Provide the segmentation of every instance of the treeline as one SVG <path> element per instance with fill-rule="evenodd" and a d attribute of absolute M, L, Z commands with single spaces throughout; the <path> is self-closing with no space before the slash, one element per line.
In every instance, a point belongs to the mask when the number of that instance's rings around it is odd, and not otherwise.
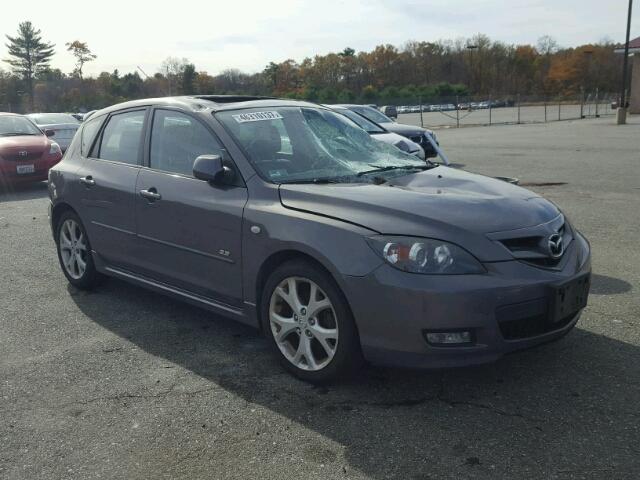
<path fill-rule="evenodd" d="M 55 52 L 55 46 L 42 41 L 40 34 L 28 21 L 20 25 L 17 37 L 7 36 L 10 58 L 5 60 L 11 68 L 7 71 L 0 70 L 0 110 L 27 111 L 78 111 L 95 109 L 130 99 L 159 96 L 191 94 L 237 94 L 268 95 L 324 102 L 346 102 L 411 104 L 420 100 L 426 103 L 440 98 L 458 95 L 494 96 L 534 95 L 550 97 L 574 96 L 583 91 L 616 92 L 619 82 L 622 57 L 614 53 L 614 44 L 608 41 L 571 48 L 561 48 L 550 36 L 541 37 L 536 45 L 511 45 L 492 40 L 484 35 L 453 41 L 409 42 L 400 48 L 392 45 L 381 45 L 368 52 L 358 52 L 348 47 L 340 52 L 306 58 L 299 62 L 291 59 L 278 63 L 270 62 L 262 72 L 247 74 L 235 69 L 228 69 L 215 76 L 199 70 L 186 59 L 169 58 L 164 61 L 159 71 L 148 76 L 145 72 L 104 72 L 96 77 L 82 76 L 83 65 L 97 58 L 87 45 L 77 40 L 67 44 L 67 51 L 77 59 L 74 72 L 65 73 L 48 65 Z M 38 63 L 24 57 L 29 50 L 33 56 L 34 46 L 44 50 L 44 61 Z"/>

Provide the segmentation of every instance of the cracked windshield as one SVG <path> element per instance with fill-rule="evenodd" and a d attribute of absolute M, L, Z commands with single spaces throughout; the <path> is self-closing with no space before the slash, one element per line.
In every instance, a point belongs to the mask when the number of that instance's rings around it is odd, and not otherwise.
<path fill-rule="evenodd" d="M 368 182 L 383 172 L 387 175 L 397 175 L 428 168 L 429 164 L 403 152 L 391 145 L 377 141 L 346 117 L 324 109 L 292 107 L 275 107 L 267 109 L 256 109 L 236 111 L 225 111 L 216 115 L 234 136 L 263 178 L 275 183 L 323 182 Z"/>

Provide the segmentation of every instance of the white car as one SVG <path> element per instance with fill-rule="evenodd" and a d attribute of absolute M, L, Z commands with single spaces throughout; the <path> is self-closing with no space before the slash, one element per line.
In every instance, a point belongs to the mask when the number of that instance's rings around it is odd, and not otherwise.
<path fill-rule="evenodd" d="M 392 145 L 407 153 L 414 155 L 423 160 L 425 159 L 425 151 L 420 145 L 407 138 L 395 133 L 390 132 L 378 124 L 355 112 L 343 106 L 331 105 L 324 105 L 327 107 L 347 117 L 368 133 L 375 139 Z"/>

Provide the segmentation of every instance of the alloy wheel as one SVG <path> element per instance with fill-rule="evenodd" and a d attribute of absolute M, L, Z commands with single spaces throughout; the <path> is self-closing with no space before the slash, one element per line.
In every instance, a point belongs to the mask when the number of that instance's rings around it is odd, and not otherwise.
<path fill-rule="evenodd" d="M 271 296 L 269 308 L 269 320 L 273 337 L 278 347 L 286 359 L 295 366 L 303 370 L 318 371 L 325 367 L 333 358 L 336 352 L 339 336 L 337 319 L 332 303 L 324 291 L 314 282 L 308 279 L 300 277 L 287 277 L 274 290 Z"/>
<path fill-rule="evenodd" d="M 81 279 L 86 270 L 88 253 L 87 249 L 86 238 L 79 224 L 74 219 L 66 219 L 59 231 L 59 246 L 63 265 L 68 275 L 75 280 Z"/>

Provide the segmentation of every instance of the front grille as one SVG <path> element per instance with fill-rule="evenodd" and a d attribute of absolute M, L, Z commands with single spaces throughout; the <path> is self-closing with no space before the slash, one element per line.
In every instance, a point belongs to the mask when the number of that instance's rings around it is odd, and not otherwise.
<path fill-rule="evenodd" d="M 511 252 L 514 257 L 519 260 L 542 268 L 556 268 L 562 261 L 564 254 L 558 258 L 552 258 L 549 252 L 548 242 L 550 231 L 545 231 L 541 234 L 508 238 L 499 238 L 498 241 Z M 554 233 L 558 234 L 562 237 L 564 244 L 565 253 L 573 239 L 570 229 L 566 227 L 564 222 L 559 225 Z"/>
<path fill-rule="evenodd" d="M 557 330 L 562 328 L 569 324 L 577 312 L 575 312 L 570 315 L 563 318 L 559 322 L 552 323 L 548 321 L 548 315 L 542 314 L 518 319 L 499 322 L 499 327 L 504 339 L 509 340 L 514 340 L 530 338 Z"/>
<path fill-rule="evenodd" d="M 539 267 L 546 268 L 554 268 L 558 266 L 562 259 L 562 257 L 556 259 L 549 257 L 547 258 L 532 258 L 524 260 L 525 262 Z"/>
<path fill-rule="evenodd" d="M 32 162 L 41 158 L 43 152 L 28 152 L 26 156 L 22 156 L 16 153 L 14 154 L 8 154 L 2 155 L 3 160 L 18 162 L 26 162 L 30 161 Z"/>

